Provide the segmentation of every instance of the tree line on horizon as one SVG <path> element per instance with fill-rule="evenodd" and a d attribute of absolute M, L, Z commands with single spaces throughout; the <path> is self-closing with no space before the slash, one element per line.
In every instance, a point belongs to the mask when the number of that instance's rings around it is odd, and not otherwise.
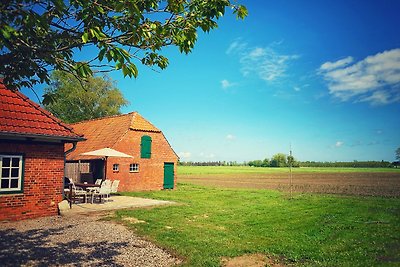
<path fill-rule="evenodd" d="M 181 166 L 240 166 L 263 167 L 290 167 L 290 165 L 293 167 L 336 167 L 359 168 L 390 168 L 398 166 L 397 162 L 381 161 L 337 161 L 333 162 L 323 161 L 300 161 L 296 160 L 293 156 L 288 156 L 282 153 L 277 153 L 270 159 L 266 158 L 262 160 L 254 160 L 245 162 L 229 161 L 204 161 L 206 162 L 180 161 L 179 164 Z"/>

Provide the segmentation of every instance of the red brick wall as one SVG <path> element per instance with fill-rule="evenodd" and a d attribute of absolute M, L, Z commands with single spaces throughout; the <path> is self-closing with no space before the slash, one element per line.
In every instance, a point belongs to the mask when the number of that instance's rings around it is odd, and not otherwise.
<path fill-rule="evenodd" d="M 0 194 L 0 220 L 18 220 L 45 216 L 58 215 L 58 204 L 62 199 L 62 192 L 64 169 L 64 144 L 35 144 L 0 141 L 0 153 L 8 153 L 23 154 L 24 158 L 24 174 L 23 193 L 11 194 Z"/>
<path fill-rule="evenodd" d="M 135 158 L 115 158 L 109 157 L 107 164 L 107 179 L 114 180 L 120 180 L 119 191 L 132 191 L 155 190 L 163 189 L 164 177 L 164 162 L 169 162 L 174 163 L 175 169 L 175 176 L 174 178 L 175 188 L 176 184 L 177 162 L 178 158 L 172 149 L 162 133 L 135 131 L 129 130 L 121 140 L 112 148 L 133 156 Z M 152 137 L 152 153 L 150 159 L 142 159 L 140 153 L 141 136 L 146 135 Z M 139 163 L 139 172 L 129 173 L 129 165 L 132 163 Z M 119 172 L 114 172 L 112 169 L 114 163 L 119 163 Z"/>

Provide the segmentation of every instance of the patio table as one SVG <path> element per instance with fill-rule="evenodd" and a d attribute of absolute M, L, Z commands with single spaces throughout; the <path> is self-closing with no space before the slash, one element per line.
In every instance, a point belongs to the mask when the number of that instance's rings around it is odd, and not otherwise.
<path fill-rule="evenodd" d="M 78 187 L 83 188 L 81 189 L 87 190 L 87 188 L 92 187 L 100 187 L 101 185 L 89 183 L 75 183 L 75 186 Z"/>
<path fill-rule="evenodd" d="M 75 187 L 79 187 L 85 190 L 87 190 L 87 188 L 94 187 L 101 187 L 101 185 L 89 183 L 75 183 Z M 70 183 L 69 186 L 69 203 L 71 209 L 72 207 L 72 183 Z"/>

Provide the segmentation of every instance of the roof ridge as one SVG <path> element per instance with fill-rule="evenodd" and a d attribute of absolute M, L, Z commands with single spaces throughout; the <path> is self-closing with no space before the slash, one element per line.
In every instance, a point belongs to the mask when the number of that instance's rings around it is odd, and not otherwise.
<path fill-rule="evenodd" d="M 55 116 L 50 112 L 43 108 L 38 104 L 31 100 L 26 96 L 17 90 L 11 90 L 4 86 L 5 89 L 13 92 L 19 97 L 33 106 L 38 111 L 57 123 L 59 126 L 63 127 L 68 130 L 71 131 L 76 135 L 81 137 L 83 136 L 78 134 L 74 132 L 73 132 L 73 128 L 68 125 Z"/>
<path fill-rule="evenodd" d="M 145 118 L 140 114 L 137 111 L 132 118 L 131 123 L 129 127 L 129 129 L 137 131 L 142 131 L 149 132 L 147 131 L 154 132 L 162 132 L 162 131 L 153 125 L 150 121 Z M 133 125 L 136 121 L 138 116 L 147 123 L 153 128 L 154 128 L 154 130 L 144 129 L 137 128 L 133 127 Z"/>
<path fill-rule="evenodd" d="M 70 123 L 70 125 L 76 125 L 78 124 L 90 122 L 100 120 L 112 118 L 126 116 L 137 113 L 136 111 L 134 111 L 127 113 L 123 114 L 119 114 L 113 115 L 102 117 L 86 120 L 80 121 L 81 122 Z"/>

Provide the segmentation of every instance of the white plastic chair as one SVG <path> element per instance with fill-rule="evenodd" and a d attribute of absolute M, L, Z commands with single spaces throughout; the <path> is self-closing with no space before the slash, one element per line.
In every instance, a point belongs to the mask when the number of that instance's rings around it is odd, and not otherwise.
<path fill-rule="evenodd" d="M 87 190 L 88 191 L 91 193 L 91 192 L 98 191 L 99 187 L 88 187 Z M 103 180 L 101 179 L 97 179 L 95 182 L 96 185 L 101 185 Z"/>
<path fill-rule="evenodd" d="M 98 187 L 97 190 L 92 192 L 91 193 L 92 199 L 91 197 L 91 202 L 93 205 L 94 199 L 97 195 L 99 197 L 102 202 L 103 198 L 105 202 L 105 198 L 108 198 L 111 192 L 111 188 L 110 183 L 105 183 L 105 181 L 104 181 L 99 189 Z"/>
<path fill-rule="evenodd" d="M 114 180 L 112 183 L 111 187 L 111 191 L 112 195 L 113 193 L 117 193 L 118 192 L 118 188 L 120 181 L 118 180 Z"/>

